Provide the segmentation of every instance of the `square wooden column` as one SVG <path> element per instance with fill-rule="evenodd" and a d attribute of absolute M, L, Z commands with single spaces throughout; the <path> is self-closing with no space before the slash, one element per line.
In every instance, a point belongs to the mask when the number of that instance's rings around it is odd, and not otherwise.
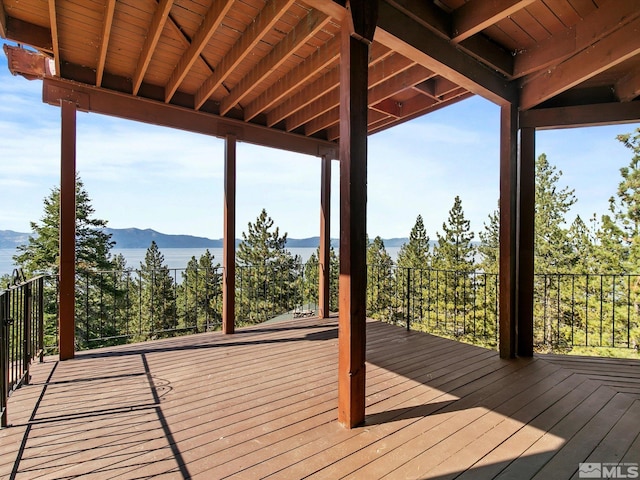
<path fill-rule="evenodd" d="M 364 422 L 365 408 L 366 290 L 366 233 L 368 80 L 368 68 L 369 46 L 373 38 L 377 17 L 377 2 L 359 0 L 347 4 L 348 10 L 342 25 L 340 60 L 340 265 L 339 300 L 338 421 L 346 427 L 352 428 Z"/>
<path fill-rule="evenodd" d="M 517 124 L 518 114 L 516 106 L 510 104 L 501 107 L 500 148 L 500 194 L 499 275 L 499 352 L 501 358 L 513 358 L 516 354 L 516 344 L 517 332 L 516 328 L 517 310 L 517 266 L 518 250 L 517 227 L 518 174 L 517 163 Z"/>
<path fill-rule="evenodd" d="M 65 360 L 74 358 L 75 352 L 75 246 L 76 224 L 76 104 L 72 102 L 61 101 L 61 173 L 60 196 L 59 291 L 59 360 Z"/>
<path fill-rule="evenodd" d="M 534 283 L 534 236 L 535 214 L 535 128 L 522 128 L 520 132 L 519 200 L 518 217 L 519 234 L 518 267 L 518 300 L 517 333 L 517 355 L 522 356 L 533 356 L 533 305 Z"/>
<path fill-rule="evenodd" d="M 236 136 L 227 134 L 225 142 L 224 187 L 224 227 L 223 250 L 223 333 L 228 334 L 233 334 L 235 330 L 235 254 L 236 190 Z"/>
<path fill-rule="evenodd" d="M 331 159 L 324 154 L 321 160 L 321 204 L 320 227 L 320 237 L 318 265 L 319 279 L 319 309 L 318 316 L 321 318 L 328 318 L 330 309 L 330 214 L 331 192 Z"/>

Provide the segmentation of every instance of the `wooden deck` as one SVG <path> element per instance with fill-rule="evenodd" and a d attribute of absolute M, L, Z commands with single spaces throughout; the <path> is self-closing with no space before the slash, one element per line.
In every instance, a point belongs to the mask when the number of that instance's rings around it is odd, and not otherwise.
<path fill-rule="evenodd" d="M 495 352 L 376 322 L 368 323 L 367 422 L 363 427 L 347 431 L 337 423 L 337 320 L 307 319 L 241 330 L 236 335 L 204 334 L 81 353 L 74 360 L 58 363 L 52 358 L 34 368 L 32 384 L 17 391 L 10 399 L 9 421 L 14 426 L 0 431 L 0 478 L 32 479 L 37 478 L 187 478 L 370 479 L 449 478 L 480 479 L 576 479 L 579 462 L 640 462 L 640 398 L 551 359 L 501 361 Z M 640 379 L 640 362 L 626 362 L 625 377 Z"/>

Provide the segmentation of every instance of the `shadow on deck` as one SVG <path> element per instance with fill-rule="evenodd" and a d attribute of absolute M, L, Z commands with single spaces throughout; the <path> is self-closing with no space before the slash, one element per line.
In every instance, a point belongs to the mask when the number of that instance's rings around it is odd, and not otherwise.
<path fill-rule="evenodd" d="M 17 391 L 10 399 L 9 420 L 13 426 L 0 432 L 0 478 L 73 478 L 85 475 L 94 478 L 322 478 L 377 478 L 562 479 L 576 477 L 580 463 L 640 463 L 640 396 L 602 378 L 556 359 L 543 357 L 506 361 L 487 350 L 377 322 L 368 323 L 367 417 L 365 426 L 349 431 L 337 425 L 337 320 L 306 319 L 244 329 L 232 336 L 210 333 L 78 353 L 76 360 L 58 363 L 53 358 L 33 368 L 32 384 Z M 640 379 L 640 362 L 627 361 L 622 371 L 631 384 Z"/>

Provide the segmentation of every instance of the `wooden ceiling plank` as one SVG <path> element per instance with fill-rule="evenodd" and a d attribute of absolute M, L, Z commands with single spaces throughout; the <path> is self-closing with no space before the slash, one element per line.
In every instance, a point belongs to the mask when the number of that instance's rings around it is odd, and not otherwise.
<path fill-rule="evenodd" d="M 525 77 L 520 96 L 520 108 L 525 110 L 533 107 L 555 96 L 640 53 L 640 18 L 637 19 L 612 33 L 585 50 L 543 73 L 531 78 Z"/>
<path fill-rule="evenodd" d="M 107 0 L 104 18 L 98 59 L 96 71 L 96 86 L 101 86 L 106 60 L 113 22 L 116 0 Z"/>
<path fill-rule="evenodd" d="M 165 25 L 169 17 L 169 13 L 173 4 L 173 0 L 160 0 L 154 14 L 150 25 L 147 31 L 148 32 L 136 65 L 137 65 L 135 73 L 133 77 L 133 87 L 132 94 L 137 95 L 158 43 Z"/>
<path fill-rule="evenodd" d="M 46 78 L 43 82 L 43 102 L 58 106 L 62 98 L 79 98 L 83 99 L 80 109 L 155 125 L 159 125 L 221 138 L 231 133 L 236 135 L 239 141 L 320 157 L 324 154 L 333 159 L 337 158 L 338 145 L 327 141 L 298 135 L 194 110 L 113 91 L 74 82 L 51 78 Z"/>
<path fill-rule="evenodd" d="M 337 23 L 341 23 L 346 11 L 345 7 L 333 1 L 321 0 L 303 0 L 304 3 L 310 7 L 315 9 L 336 20 Z"/>
<path fill-rule="evenodd" d="M 495 0 L 491 1 L 481 0 L 470 0 L 459 8 L 455 10 L 452 15 L 452 42 L 458 43 L 480 32 L 489 26 L 496 23 L 533 3 L 536 0 Z"/>
<path fill-rule="evenodd" d="M 380 2 L 379 16 L 375 39 L 379 42 L 422 65 L 426 68 L 443 76 L 463 87 L 470 92 L 478 94 L 498 104 L 517 103 L 517 87 L 502 75 L 480 63 L 470 56 L 459 50 L 447 40 L 441 38 L 425 27 L 391 6 L 385 2 Z"/>
<path fill-rule="evenodd" d="M 169 81 L 165 88 L 165 103 L 169 102 L 195 62 L 211 37 L 219 26 L 234 2 L 233 0 L 214 0 L 197 32 L 194 35 L 190 44 L 178 62 L 172 73 Z"/>
<path fill-rule="evenodd" d="M 605 37 L 610 33 L 640 16 L 637 0 L 609 0 L 608 2 L 571 28 L 552 36 L 530 49 L 517 53 L 514 59 L 513 77 L 517 78 L 524 76 L 558 63 L 585 49 L 598 40 Z"/>
<path fill-rule="evenodd" d="M 52 48 L 54 57 L 55 67 L 55 76 L 61 76 L 60 70 L 61 64 L 59 42 L 58 29 L 56 9 L 56 0 L 48 0 L 48 5 L 50 21 L 51 30 Z"/>
<path fill-rule="evenodd" d="M 216 67 L 212 75 L 208 77 L 195 94 L 195 108 L 199 110 L 205 102 L 222 84 L 227 77 L 252 50 L 274 26 L 277 23 L 296 0 L 269 0 L 253 22 L 249 26 Z"/>
<path fill-rule="evenodd" d="M 615 85 L 615 94 L 621 102 L 628 102 L 633 100 L 640 95 L 640 68 L 637 68 L 619 80 Z"/>
<path fill-rule="evenodd" d="M 262 81 L 283 63 L 291 55 L 311 38 L 330 21 L 330 17 L 316 10 L 313 10 L 304 18 L 263 58 L 257 64 L 237 85 L 233 87 L 227 96 L 222 99 L 220 106 L 220 114 L 224 115 L 236 105 L 241 102 L 250 91 L 252 87 L 258 84 Z"/>
<path fill-rule="evenodd" d="M 244 114 L 245 121 L 249 121 L 257 115 L 267 110 L 295 91 L 298 86 L 303 84 L 311 78 L 318 72 L 334 63 L 339 57 L 339 52 L 340 38 L 338 35 L 313 53 L 313 54 L 291 71 L 286 74 L 282 79 L 271 86 L 253 101 L 245 107 Z"/>

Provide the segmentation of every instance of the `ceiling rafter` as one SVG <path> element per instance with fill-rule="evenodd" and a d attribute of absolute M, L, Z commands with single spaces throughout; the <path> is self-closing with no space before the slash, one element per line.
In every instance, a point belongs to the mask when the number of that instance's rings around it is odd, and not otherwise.
<path fill-rule="evenodd" d="M 640 53 L 640 18 L 637 19 L 612 33 L 586 49 L 541 74 L 530 77 L 525 76 L 520 97 L 520 109 L 529 109 L 555 96 Z"/>
<path fill-rule="evenodd" d="M 340 40 L 339 36 L 335 36 L 334 38 L 319 48 L 303 62 L 285 75 L 282 79 L 271 86 L 244 108 L 244 117 L 245 121 L 249 121 L 257 115 L 267 110 L 293 92 L 298 87 L 307 81 L 320 71 L 335 62 L 339 57 L 339 48 Z"/>
<path fill-rule="evenodd" d="M 48 0 L 48 6 L 51 28 L 52 51 L 53 51 L 55 66 L 55 76 L 61 76 L 61 63 L 58 30 L 56 8 L 56 0 Z"/>
<path fill-rule="evenodd" d="M 107 0 L 103 24 L 100 46 L 96 71 L 96 86 L 101 86 L 103 77 L 107 54 L 111 33 L 111 31 L 115 9 L 116 0 Z"/>
<path fill-rule="evenodd" d="M 515 78 L 524 76 L 554 65 L 587 48 L 595 42 L 638 17 L 640 13 L 637 0 L 609 0 L 598 9 L 571 28 L 558 34 L 552 36 L 530 49 L 517 53 L 514 59 L 514 65 L 513 74 Z"/>
<path fill-rule="evenodd" d="M 633 100 L 640 95 L 640 66 L 616 82 L 614 89 L 616 95 L 621 102 L 628 102 Z"/>
<path fill-rule="evenodd" d="M 339 67 L 336 67 L 299 91 L 293 96 L 275 107 L 267 113 L 267 125 L 272 126 L 284 119 L 294 114 L 334 88 L 339 85 Z M 393 53 L 389 48 L 379 44 L 375 43 L 371 46 L 370 53 L 370 66 L 378 62 L 382 61 Z"/>
<path fill-rule="evenodd" d="M 311 38 L 329 23 L 330 17 L 317 10 L 312 10 L 305 18 L 301 19 L 293 29 L 263 58 L 255 66 L 237 85 L 233 87 L 228 95 L 222 99 L 220 106 L 220 114 L 224 115 L 236 105 L 240 103 L 250 91 L 251 87 L 257 85 L 275 70 Z"/>
<path fill-rule="evenodd" d="M 193 37 L 189 46 L 178 62 L 172 73 L 168 83 L 165 88 L 165 103 L 169 102 L 195 62 L 211 37 L 222 22 L 225 16 L 233 4 L 233 0 L 214 0 L 199 28 Z"/>
<path fill-rule="evenodd" d="M 169 18 L 169 13 L 173 5 L 173 0 L 160 0 L 152 18 L 151 23 L 147 31 L 148 32 L 137 62 L 136 70 L 132 80 L 132 92 L 135 96 L 138 92 L 148 68 L 152 57 L 166 23 Z"/>
<path fill-rule="evenodd" d="M 222 84 L 227 77 L 238 64 L 249 55 L 251 51 L 286 12 L 286 10 L 297 0 L 269 0 L 261 11 L 256 19 L 247 28 L 238 40 L 234 44 L 215 69 L 212 75 L 208 77 L 195 94 L 195 108 L 199 109 L 205 102 Z"/>
<path fill-rule="evenodd" d="M 336 68 L 335 79 L 330 88 L 321 95 L 312 96 L 312 102 L 294 113 L 286 119 L 286 130 L 291 131 L 330 110 L 339 106 L 340 101 L 339 82 L 339 68 Z M 369 63 L 368 83 L 369 89 L 384 81 L 391 76 L 401 73 L 416 64 L 403 56 L 396 55 L 391 55 Z M 323 127 L 306 134 L 310 135 L 321 129 Z"/>
<path fill-rule="evenodd" d="M 517 94 L 516 87 L 506 78 L 457 48 L 447 40 L 437 35 L 413 18 L 409 17 L 383 0 L 379 7 L 378 27 L 376 31 L 375 40 L 423 65 L 427 69 L 437 72 L 455 82 L 470 92 L 478 94 L 500 105 L 517 102 Z"/>
<path fill-rule="evenodd" d="M 458 43 L 478 33 L 488 27 L 513 14 L 537 0 L 471 0 L 452 12 L 452 42 Z"/>
<path fill-rule="evenodd" d="M 371 106 L 389 98 L 394 95 L 421 82 L 433 77 L 434 73 L 426 69 L 420 65 L 410 64 L 411 65 L 391 77 L 387 77 L 375 84 L 370 83 L 368 95 L 368 105 Z M 327 114 L 312 118 L 305 123 L 305 131 L 306 135 L 311 135 L 316 132 L 329 127 L 339 121 L 339 90 L 337 93 L 337 104 L 333 97 L 332 107 L 325 110 Z M 325 97 L 332 97 L 333 92 Z M 289 124 L 287 124 L 287 130 L 289 130 Z"/>

